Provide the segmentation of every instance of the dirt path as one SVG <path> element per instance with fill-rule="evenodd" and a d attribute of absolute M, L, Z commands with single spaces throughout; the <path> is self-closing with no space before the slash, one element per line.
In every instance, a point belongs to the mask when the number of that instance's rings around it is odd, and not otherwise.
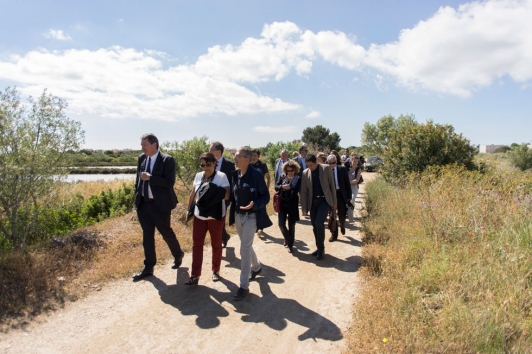
<path fill-rule="evenodd" d="M 361 264 L 359 223 L 347 224 L 347 233 L 336 242 L 326 242 L 326 256 L 319 262 L 310 253 L 316 248 L 309 219 L 303 219 L 296 227 L 296 249 L 291 256 L 283 246 L 283 238 L 277 226 L 277 218 L 273 215 L 274 226 L 266 229 L 263 236 L 255 238 L 254 247 L 264 270 L 250 286 L 250 295 L 242 301 L 234 301 L 232 297 L 238 287 L 240 261 L 238 236 L 233 236 L 224 252 L 221 274 L 222 280 L 216 283 L 210 280 L 210 249 L 205 249 L 203 273 L 199 286 L 191 287 L 182 284 L 188 279 L 192 254 L 187 254 L 178 272 L 170 269 L 170 264 L 156 267 L 155 276 L 135 284 L 129 279 L 108 284 L 102 290 L 49 315 L 44 323 L 30 325 L 26 329 L 0 335 L 0 348 L 5 353 L 194 353 L 201 352 L 222 353 L 235 351 L 241 353 L 337 353 L 346 347 L 342 336 L 351 323 L 352 305 L 358 294 L 359 280 L 356 272 Z M 356 200 L 359 209 L 364 189 Z"/>

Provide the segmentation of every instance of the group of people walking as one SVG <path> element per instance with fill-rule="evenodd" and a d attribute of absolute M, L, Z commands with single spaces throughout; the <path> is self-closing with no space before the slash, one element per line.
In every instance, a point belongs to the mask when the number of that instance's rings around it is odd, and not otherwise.
<path fill-rule="evenodd" d="M 265 209 L 270 200 L 269 188 L 271 179 L 267 165 L 260 160 L 260 151 L 242 147 L 237 150 L 233 162 L 223 157 L 224 147 L 219 141 L 210 144 L 210 149 L 199 157 L 201 172 L 196 174 L 188 201 L 189 215 L 193 220 L 193 246 L 191 274 L 185 285 L 197 285 L 202 274 L 203 248 L 207 230 L 210 235 L 212 250 L 212 281 L 220 281 L 220 271 L 223 249 L 231 238 L 225 228 L 227 212 L 229 215 L 229 225 L 235 225 L 240 241 L 241 268 L 239 290 L 233 295 L 236 300 L 245 298 L 249 292 L 249 282 L 262 272 L 262 267 L 253 248 L 254 235 L 273 225 Z M 340 157 L 334 150 L 321 162 L 322 155 L 308 154 L 308 149 L 304 145 L 299 148 L 299 155 L 293 159 L 288 159 L 288 151 L 283 150 L 275 163 L 273 174 L 276 191 L 280 199 L 280 208 L 278 214 L 278 224 L 283 236 L 289 253 L 293 253 L 295 238 L 295 225 L 300 219 L 298 204 L 304 216 L 310 215 L 317 248 L 312 254 L 319 260 L 325 255 L 325 222 L 329 210 L 338 211 L 340 233 L 345 234 L 345 220 L 353 221 L 353 207 L 361 177 L 361 170 L 356 154 Z M 136 281 L 152 275 L 156 260 L 154 233 L 156 227 L 168 245 L 174 257 L 173 269 L 178 269 L 181 265 L 184 254 L 170 224 L 170 212 L 178 203 L 173 187 L 175 180 L 175 162 L 172 157 L 159 151 L 157 138 L 152 133 L 141 136 L 142 155 L 138 158 L 135 201 L 140 224 L 143 231 L 143 243 L 145 255 L 144 268 L 132 277 Z M 333 242 L 339 237 L 337 228 L 329 240 Z"/>

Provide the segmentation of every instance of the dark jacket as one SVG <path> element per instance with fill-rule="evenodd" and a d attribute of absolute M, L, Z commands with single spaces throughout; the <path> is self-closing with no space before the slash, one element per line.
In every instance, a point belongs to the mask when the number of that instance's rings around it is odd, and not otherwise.
<path fill-rule="evenodd" d="M 349 179 L 348 170 L 343 166 L 337 166 L 336 168 L 338 172 L 337 174 L 338 182 L 341 194 L 344 199 L 344 203 L 351 199 L 351 185 Z"/>
<path fill-rule="evenodd" d="M 222 163 L 220 169 L 221 172 L 225 173 L 228 179 L 230 187 L 231 185 L 232 187 L 232 178 L 233 180 L 232 174 L 235 170 L 235 163 L 223 157 L 222 159 Z M 227 200 L 225 201 L 226 207 L 228 207 L 231 201 L 232 200 Z"/>
<path fill-rule="evenodd" d="M 294 188 L 287 190 L 282 189 L 283 181 L 285 176 L 283 173 L 279 178 L 275 186 L 275 191 L 280 192 L 281 202 L 281 212 L 287 213 L 290 219 L 294 221 L 299 221 L 299 211 L 298 207 L 299 197 L 298 195 L 300 191 L 302 178 L 299 178 Z"/>
<path fill-rule="evenodd" d="M 175 161 L 173 157 L 159 151 L 156 161 L 151 172 L 149 183 L 153 196 L 156 207 L 163 212 L 167 212 L 175 208 L 177 204 L 177 197 L 174 190 L 175 178 L 176 174 Z M 145 154 L 141 154 L 138 158 L 136 182 L 136 190 L 135 205 L 139 207 L 142 197 L 142 181 L 140 178 L 140 173 L 146 170 L 145 164 L 147 160 L 147 156 Z"/>
<path fill-rule="evenodd" d="M 222 203 L 224 199 L 226 191 L 224 187 L 219 186 L 211 182 L 202 184 L 197 192 L 198 199 L 196 202 L 200 216 L 205 218 L 212 217 L 218 220 L 222 220 Z"/>
<path fill-rule="evenodd" d="M 270 200 L 270 196 L 264 177 L 260 171 L 250 166 L 249 166 L 246 173 L 249 173 L 249 182 L 252 193 L 252 199 L 254 203 L 253 211 L 256 213 L 257 229 L 263 230 L 273 225 L 268 215 L 267 216 L 266 206 Z M 235 171 L 232 173 L 231 192 L 231 201 L 232 205 L 230 212 L 230 219 L 229 224 L 233 225 L 235 221 L 235 200 L 233 192 L 235 183 L 238 181 L 238 175 L 239 171 Z"/>

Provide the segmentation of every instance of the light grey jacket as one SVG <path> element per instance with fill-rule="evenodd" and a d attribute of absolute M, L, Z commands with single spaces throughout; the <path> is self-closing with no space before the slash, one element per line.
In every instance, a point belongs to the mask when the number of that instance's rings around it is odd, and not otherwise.
<path fill-rule="evenodd" d="M 333 172 L 329 165 L 321 164 L 317 164 L 321 186 L 323 190 L 325 198 L 329 206 L 337 206 L 336 190 L 334 180 Z M 311 210 L 313 197 L 312 178 L 312 171 L 308 168 L 303 171 L 301 189 L 300 193 L 302 210 L 307 211 Z"/>

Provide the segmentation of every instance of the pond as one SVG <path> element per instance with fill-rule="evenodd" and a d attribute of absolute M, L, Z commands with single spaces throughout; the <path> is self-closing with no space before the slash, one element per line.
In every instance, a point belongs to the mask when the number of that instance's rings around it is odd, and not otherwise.
<path fill-rule="evenodd" d="M 136 177 L 136 174 L 71 174 L 66 177 L 65 181 L 70 182 L 86 181 L 89 182 L 101 180 L 104 181 L 111 181 L 116 179 L 121 180 L 129 180 L 134 181 Z"/>

